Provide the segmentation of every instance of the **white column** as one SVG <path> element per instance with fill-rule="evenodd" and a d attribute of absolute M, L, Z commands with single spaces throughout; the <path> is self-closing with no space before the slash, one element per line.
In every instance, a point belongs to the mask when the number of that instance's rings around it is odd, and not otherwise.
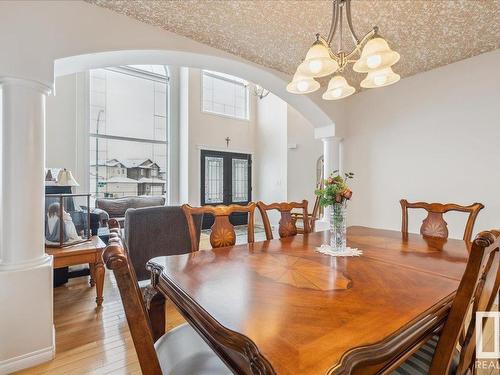
<path fill-rule="evenodd" d="M 44 250 L 44 184 L 45 150 L 45 97 L 48 92 L 46 87 L 34 82 L 16 79 L 1 80 L 2 88 L 2 164 L 1 187 L 1 206 L 0 270 L 23 268 L 40 264 L 47 260 Z"/>
<path fill-rule="evenodd" d="M 315 129 L 315 139 L 321 139 L 323 146 L 324 169 L 323 171 L 325 180 L 329 176 L 336 170 L 341 171 L 342 168 L 341 163 L 341 144 L 342 138 L 335 136 L 335 126 L 333 125 Z M 329 207 L 325 207 L 321 220 L 317 221 L 315 227 L 317 231 L 325 230 L 329 228 L 328 220 L 329 214 Z"/>
<path fill-rule="evenodd" d="M 0 84 L 2 89 L 1 144 L 0 255 L 0 302 L 0 336 L 10 338 L 6 340 L 0 340 L 0 373 L 7 373 L 51 359 L 54 353 L 54 343 L 52 303 L 52 258 L 46 255 L 44 249 L 44 178 L 45 156 L 45 98 L 50 89 L 39 83 L 27 80 L 10 78 L 0 78 Z"/>

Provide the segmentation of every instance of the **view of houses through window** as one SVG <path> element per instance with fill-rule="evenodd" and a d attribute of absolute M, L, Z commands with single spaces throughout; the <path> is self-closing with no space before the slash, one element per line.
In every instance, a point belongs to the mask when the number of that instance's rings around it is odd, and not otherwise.
<path fill-rule="evenodd" d="M 167 186 L 166 174 L 168 149 L 167 136 L 168 114 L 168 72 L 165 66 L 141 65 L 92 70 L 90 74 L 90 137 L 89 141 L 90 161 L 90 189 L 94 197 L 116 197 L 143 195 L 165 195 Z"/>

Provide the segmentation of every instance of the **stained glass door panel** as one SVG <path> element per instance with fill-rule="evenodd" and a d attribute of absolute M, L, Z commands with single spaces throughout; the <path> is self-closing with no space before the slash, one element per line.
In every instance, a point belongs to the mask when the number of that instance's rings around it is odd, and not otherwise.
<path fill-rule="evenodd" d="M 222 204 L 224 200 L 223 186 L 224 172 L 224 158 L 210 156 L 205 158 L 205 193 L 204 202 L 207 204 Z"/>
<path fill-rule="evenodd" d="M 202 205 L 222 205 L 236 204 L 245 205 L 251 201 L 251 155 L 236 153 L 205 150 L 201 150 L 201 198 L 200 200 Z M 248 223 L 247 214 L 238 214 L 234 213 L 230 219 L 233 225 L 243 225 Z M 203 229 L 209 228 L 213 223 L 213 219 L 210 215 L 206 215 L 203 219 Z"/>
<path fill-rule="evenodd" d="M 248 196 L 249 192 L 248 185 L 248 175 L 249 169 L 248 167 L 249 163 L 248 159 L 238 159 L 234 158 L 232 161 L 232 201 L 236 203 L 243 202 L 248 202 Z"/>

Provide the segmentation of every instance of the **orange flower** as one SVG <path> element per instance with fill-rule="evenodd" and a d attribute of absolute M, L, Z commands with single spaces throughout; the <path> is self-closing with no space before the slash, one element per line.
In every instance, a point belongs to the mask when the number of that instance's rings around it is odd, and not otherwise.
<path fill-rule="evenodd" d="M 347 199 L 350 199 L 351 198 L 353 193 L 350 189 L 346 189 L 342 194 L 343 197 Z"/>
<path fill-rule="evenodd" d="M 335 183 L 334 179 L 332 178 L 334 177 L 329 177 L 327 180 L 327 184 L 331 185 Z"/>

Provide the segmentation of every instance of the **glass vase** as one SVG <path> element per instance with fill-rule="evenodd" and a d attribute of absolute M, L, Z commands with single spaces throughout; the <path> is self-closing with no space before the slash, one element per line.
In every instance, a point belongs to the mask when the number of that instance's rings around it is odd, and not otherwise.
<path fill-rule="evenodd" d="M 347 206 L 346 201 L 342 203 L 336 203 L 331 206 L 330 213 L 330 244 L 331 248 L 335 251 L 344 251 L 346 248 L 347 227 L 346 222 Z"/>

